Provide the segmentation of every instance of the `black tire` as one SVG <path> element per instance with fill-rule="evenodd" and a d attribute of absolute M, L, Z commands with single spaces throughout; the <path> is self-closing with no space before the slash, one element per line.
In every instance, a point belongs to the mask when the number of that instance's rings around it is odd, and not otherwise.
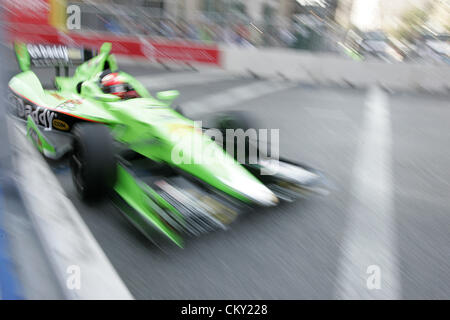
<path fill-rule="evenodd" d="M 75 125 L 72 131 L 74 136 L 73 145 L 73 150 L 70 161 L 73 182 L 81 198 L 86 201 L 92 201 L 99 200 L 105 196 L 112 188 L 116 180 L 117 174 L 116 160 L 113 145 L 113 140 L 108 127 L 98 124 L 83 123 Z"/>
<path fill-rule="evenodd" d="M 221 113 L 217 114 L 215 121 L 216 122 L 215 127 L 221 130 L 232 129 L 242 129 L 245 131 L 253 126 L 249 116 L 245 112 L 241 111 L 228 111 Z"/>
<path fill-rule="evenodd" d="M 185 115 L 181 106 L 180 105 L 176 105 L 178 106 L 175 106 L 174 110 L 180 114 L 184 116 L 185 116 Z"/>
<path fill-rule="evenodd" d="M 250 116 L 246 112 L 242 111 L 226 111 L 215 115 L 215 121 L 214 127 L 222 131 L 224 137 L 226 137 L 226 130 L 231 129 L 235 130 L 242 129 L 245 133 L 249 128 L 259 129 L 255 122 L 251 120 Z M 240 159 L 238 160 L 247 162 L 250 158 L 251 150 L 257 150 L 258 143 L 255 141 L 251 142 L 247 136 L 244 141 L 240 140 L 236 137 L 232 140 L 225 139 L 223 144 L 223 148 L 228 151 L 230 147 L 234 149 L 234 157 L 237 161 L 239 143 L 244 143 L 245 153 L 245 159 Z"/>

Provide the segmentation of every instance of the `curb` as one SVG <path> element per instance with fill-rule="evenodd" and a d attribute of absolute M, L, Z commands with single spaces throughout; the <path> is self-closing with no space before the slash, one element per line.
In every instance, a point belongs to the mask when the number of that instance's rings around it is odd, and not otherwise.
<path fill-rule="evenodd" d="M 68 198 L 54 175 L 39 153 L 27 139 L 22 131 L 12 120 L 8 119 L 9 138 L 15 139 L 15 147 L 20 148 L 14 154 L 14 168 L 18 187 L 25 206 L 59 284 L 66 299 L 72 299 L 89 300 L 94 299 L 117 300 L 129 300 L 133 297 L 93 236 L 72 203 Z M 68 288 L 75 273 L 79 276 L 79 286 Z M 37 195 L 36 190 L 41 190 Z"/>

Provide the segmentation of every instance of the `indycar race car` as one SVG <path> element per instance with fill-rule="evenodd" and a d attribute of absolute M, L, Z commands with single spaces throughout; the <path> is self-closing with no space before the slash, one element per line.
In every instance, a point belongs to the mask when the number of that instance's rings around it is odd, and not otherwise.
<path fill-rule="evenodd" d="M 154 98 L 142 84 L 130 75 L 119 70 L 109 43 L 103 43 L 97 56 L 86 50 L 56 45 L 40 45 L 16 43 L 15 48 L 21 72 L 12 78 L 9 83 L 12 116 L 26 124 L 28 138 L 46 158 L 69 163 L 74 184 L 81 198 L 86 201 L 94 202 L 109 194 L 114 202 L 134 225 L 149 238 L 159 244 L 161 238 L 182 247 L 186 236 L 195 236 L 217 229 L 224 229 L 243 212 L 251 208 L 275 206 L 281 201 L 292 201 L 310 193 L 326 193 L 325 179 L 322 173 L 305 165 L 271 157 L 261 152 L 261 144 L 246 138 L 241 142 L 234 136 L 220 141 L 205 132 L 213 128 L 221 134 L 231 129 L 249 130 L 249 124 L 242 114 L 230 112 L 204 115 L 210 125 L 200 127 L 182 114 L 182 110 L 171 107 L 179 91 L 173 90 L 158 92 Z M 63 65 L 66 69 L 78 59 L 80 63 L 72 76 L 55 76 L 55 89 L 45 89 L 31 67 L 55 67 L 59 71 Z M 246 156 L 242 162 L 238 157 L 239 142 L 246 149 L 257 151 Z"/>

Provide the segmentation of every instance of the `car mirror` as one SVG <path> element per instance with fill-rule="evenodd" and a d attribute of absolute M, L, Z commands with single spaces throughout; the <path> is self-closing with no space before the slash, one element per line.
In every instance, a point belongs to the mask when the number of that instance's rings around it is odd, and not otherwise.
<path fill-rule="evenodd" d="M 167 91 L 161 91 L 156 94 L 157 99 L 165 102 L 169 104 L 179 96 L 179 91 L 175 90 L 169 90 Z"/>
<path fill-rule="evenodd" d="M 112 44 L 108 42 L 104 42 L 106 43 L 103 43 L 100 49 L 100 53 L 107 53 L 107 54 L 111 51 L 112 47 Z"/>

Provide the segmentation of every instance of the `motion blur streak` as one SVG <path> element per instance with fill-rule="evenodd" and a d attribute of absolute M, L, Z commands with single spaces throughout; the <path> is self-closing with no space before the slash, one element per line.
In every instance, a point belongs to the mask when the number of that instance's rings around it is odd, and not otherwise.
<path fill-rule="evenodd" d="M 387 95 L 378 88 L 374 87 L 369 90 L 366 102 L 365 116 L 362 129 L 362 137 L 358 147 L 355 166 L 353 172 L 353 180 L 351 194 L 353 198 L 349 210 L 349 219 L 342 246 L 342 255 L 340 263 L 340 274 L 338 278 L 337 298 L 352 299 L 366 299 L 370 298 L 381 299 L 399 299 L 399 293 L 398 276 L 397 272 L 398 264 L 395 253 L 396 246 L 393 216 L 391 169 L 391 130 L 390 113 Z M 367 268 L 372 265 L 379 266 L 384 286 L 378 289 L 368 290 L 362 285 L 370 275 L 366 273 Z"/>
<path fill-rule="evenodd" d="M 247 101 L 291 88 L 296 85 L 292 83 L 286 83 L 274 81 L 263 81 L 261 82 L 248 84 L 233 88 L 216 94 L 208 95 L 200 99 L 190 101 L 183 106 L 190 114 L 194 114 L 204 112 L 209 110 L 220 111 L 238 104 L 241 104 Z"/>

